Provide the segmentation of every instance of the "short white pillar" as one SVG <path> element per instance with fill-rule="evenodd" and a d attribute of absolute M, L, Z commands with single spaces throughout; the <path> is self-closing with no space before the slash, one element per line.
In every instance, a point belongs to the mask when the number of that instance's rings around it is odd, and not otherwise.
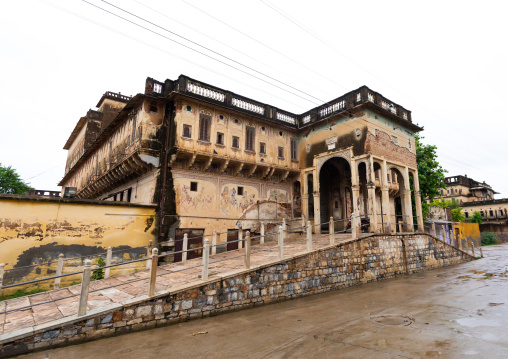
<path fill-rule="evenodd" d="M 110 246 L 108 246 L 106 260 L 106 264 L 107 268 L 105 268 L 105 279 L 109 278 L 110 276 L 110 270 L 109 266 L 111 265 L 112 259 L 112 247 Z"/>
<path fill-rule="evenodd" d="M 212 235 L 212 245 L 211 254 L 214 255 L 216 254 L 217 238 L 217 234 L 215 228 Z"/>
<path fill-rule="evenodd" d="M 182 246 L 182 262 L 183 262 L 187 261 L 187 257 L 188 241 L 188 235 L 186 232 L 184 235 Z"/>
<path fill-rule="evenodd" d="M 209 242 L 208 238 L 205 238 L 204 241 L 202 259 L 202 270 L 201 279 L 203 280 L 207 280 L 208 278 L 209 257 L 210 250 L 209 249 Z"/>
<path fill-rule="evenodd" d="M 245 245 L 245 268 L 248 269 L 250 268 L 250 262 L 251 246 L 251 242 L 250 231 L 248 231 L 246 232 Z"/>
<path fill-rule="evenodd" d="M 279 259 L 283 259 L 284 254 L 283 253 L 284 235 L 284 231 L 282 226 L 279 227 L 278 247 L 278 251 Z"/>
<path fill-rule="evenodd" d="M 265 240 L 265 228 L 264 223 L 261 223 L 260 228 L 260 244 L 264 244 Z"/>
<path fill-rule="evenodd" d="M 312 250 L 312 226 L 310 221 L 308 221 L 307 224 L 307 250 L 310 251 Z"/>
<path fill-rule="evenodd" d="M 354 211 L 351 215 L 351 229 L 352 239 L 356 239 L 357 235 L 357 219 L 356 214 Z"/>
<path fill-rule="evenodd" d="M 86 314 L 87 308 L 87 304 L 89 287 L 91 275 L 91 259 L 85 260 L 82 278 L 81 289 L 79 304 L 77 316 L 82 316 Z"/>
<path fill-rule="evenodd" d="M 150 258 L 152 252 L 153 242 L 154 241 L 150 240 L 149 241 L 147 248 L 147 258 Z M 148 260 L 146 262 L 146 269 L 149 269 L 152 261 Z"/>
<path fill-rule="evenodd" d="M 335 244 L 335 237 L 334 222 L 333 217 L 330 217 L 329 229 L 330 235 L 329 233 L 330 239 L 330 243 L 331 245 Z"/>
<path fill-rule="evenodd" d="M 149 285 L 149 291 L 148 296 L 151 297 L 155 295 L 155 290 L 156 280 L 158 261 L 158 250 L 157 248 L 153 248 L 151 256 L 150 280 Z"/>
<path fill-rule="evenodd" d="M 239 238 L 238 244 L 238 248 L 241 249 L 243 248 L 243 229 L 241 225 L 239 227 L 239 231 L 238 240 Z"/>
<path fill-rule="evenodd" d="M 64 254 L 62 253 L 60 253 L 58 257 L 56 273 L 56 276 L 61 276 L 63 271 L 63 264 Z M 57 277 L 59 278 L 55 278 L 54 287 L 54 289 L 60 289 L 61 277 Z"/>

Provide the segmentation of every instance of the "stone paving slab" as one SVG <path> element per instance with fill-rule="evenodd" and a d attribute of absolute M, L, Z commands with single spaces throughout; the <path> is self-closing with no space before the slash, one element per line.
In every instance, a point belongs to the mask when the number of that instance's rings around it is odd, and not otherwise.
<path fill-rule="evenodd" d="M 73 316 L 77 313 L 81 285 L 74 285 L 68 287 L 0 302 L 0 335 L 11 333 L 53 321 Z M 87 305 L 87 311 L 134 300 L 147 294 L 149 283 L 149 270 L 144 270 L 139 272 L 127 274 L 91 282 Z M 199 283 L 201 274 L 201 257 L 189 261 L 159 265 L 157 272 L 156 291 L 170 291 L 180 289 L 186 285 L 192 285 Z M 209 278 L 244 270 L 244 249 L 215 254 L 210 257 Z M 251 266 L 263 265 L 278 259 L 276 240 L 272 240 L 251 247 Z M 306 251 L 306 242 L 303 236 L 292 239 L 286 239 L 284 247 L 284 257 L 289 257 Z M 313 250 L 329 245 L 329 235 L 314 235 L 313 240 Z M 335 239 L 336 243 L 350 239 L 350 234 L 336 234 Z"/>

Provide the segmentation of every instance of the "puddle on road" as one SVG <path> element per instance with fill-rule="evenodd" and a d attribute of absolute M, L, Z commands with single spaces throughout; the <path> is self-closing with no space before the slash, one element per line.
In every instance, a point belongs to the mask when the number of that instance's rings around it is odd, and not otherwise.
<path fill-rule="evenodd" d="M 407 316 L 384 315 L 379 316 L 370 317 L 372 321 L 373 320 L 377 323 L 382 325 L 399 326 L 407 326 L 411 325 L 414 321 L 414 319 Z"/>

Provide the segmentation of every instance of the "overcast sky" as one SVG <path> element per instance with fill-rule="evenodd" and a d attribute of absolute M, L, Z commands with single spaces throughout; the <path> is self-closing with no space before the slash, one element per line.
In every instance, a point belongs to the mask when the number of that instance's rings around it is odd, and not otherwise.
<path fill-rule="evenodd" d="M 107 1 L 156 25 L 150 24 L 98 0 L 90 2 L 160 34 L 160 36 L 79 0 L 4 1 L 0 6 L 0 163 L 14 167 L 22 178 L 38 189 L 59 190 L 57 183 L 63 177 L 67 151 L 62 149 L 79 118 L 95 106 L 105 90 L 130 95 L 143 92 L 146 76 L 159 80 L 174 79 L 183 74 L 295 113 L 300 113 L 364 85 L 412 111 L 413 121 L 424 127 L 424 142 L 437 145 L 440 163 L 452 175 L 466 174 L 479 181 L 485 181 L 500 193 L 496 198 L 508 197 L 508 166 L 506 101 L 508 97 L 507 1 L 501 1 L 368 1 L 259 1 L 143 0 Z M 262 81 L 184 47 L 169 39 L 175 40 L 267 81 Z M 287 92 L 270 84 L 275 82 L 220 56 L 225 56 L 293 87 L 276 84 Z M 170 31 L 209 48 L 219 54 L 211 53 L 165 30 Z"/>

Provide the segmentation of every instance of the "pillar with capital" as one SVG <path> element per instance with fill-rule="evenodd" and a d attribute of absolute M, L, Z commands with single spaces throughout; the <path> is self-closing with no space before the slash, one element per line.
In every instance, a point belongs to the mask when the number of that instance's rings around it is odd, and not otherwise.
<path fill-rule="evenodd" d="M 367 189 L 368 187 L 368 212 L 370 216 L 371 232 L 378 233 L 378 213 L 376 204 L 375 187 L 375 176 L 373 158 L 374 157 L 370 156 L 370 168 Z"/>
<path fill-rule="evenodd" d="M 418 172 L 419 171 L 415 170 L 413 178 L 414 184 L 414 189 L 415 203 L 417 220 L 418 230 L 419 232 L 423 232 L 425 231 L 424 226 L 424 222 L 422 210 L 422 206 L 420 190 L 419 183 Z"/>
<path fill-rule="evenodd" d="M 353 215 L 358 217 L 360 214 L 360 206 L 359 202 L 360 194 L 359 181 L 358 170 L 356 160 L 352 158 L 351 161 L 351 184 Z M 357 223 L 357 227 L 361 227 L 361 221 L 359 217 L 356 223 Z M 359 228 L 353 229 L 351 230 L 356 230 Z M 353 225 L 353 220 L 352 223 Z"/>
<path fill-rule="evenodd" d="M 390 216 L 389 197 L 388 173 L 386 160 L 383 160 L 383 164 L 381 168 L 381 173 L 382 173 L 381 177 L 382 191 L 382 209 L 385 227 L 384 230 L 385 233 L 391 233 L 391 220 Z"/>
<path fill-rule="evenodd" d="M 411 192 L 409 177 L 409 170 L 407 166 L 404 169 L 404 183 L 405 189 L 404 198 L 405 208 L 406 222 L 405 220 L 406 226 L 406 231 L 410 232 L 414 232 L 414 227 L 412 207 Z"/>

